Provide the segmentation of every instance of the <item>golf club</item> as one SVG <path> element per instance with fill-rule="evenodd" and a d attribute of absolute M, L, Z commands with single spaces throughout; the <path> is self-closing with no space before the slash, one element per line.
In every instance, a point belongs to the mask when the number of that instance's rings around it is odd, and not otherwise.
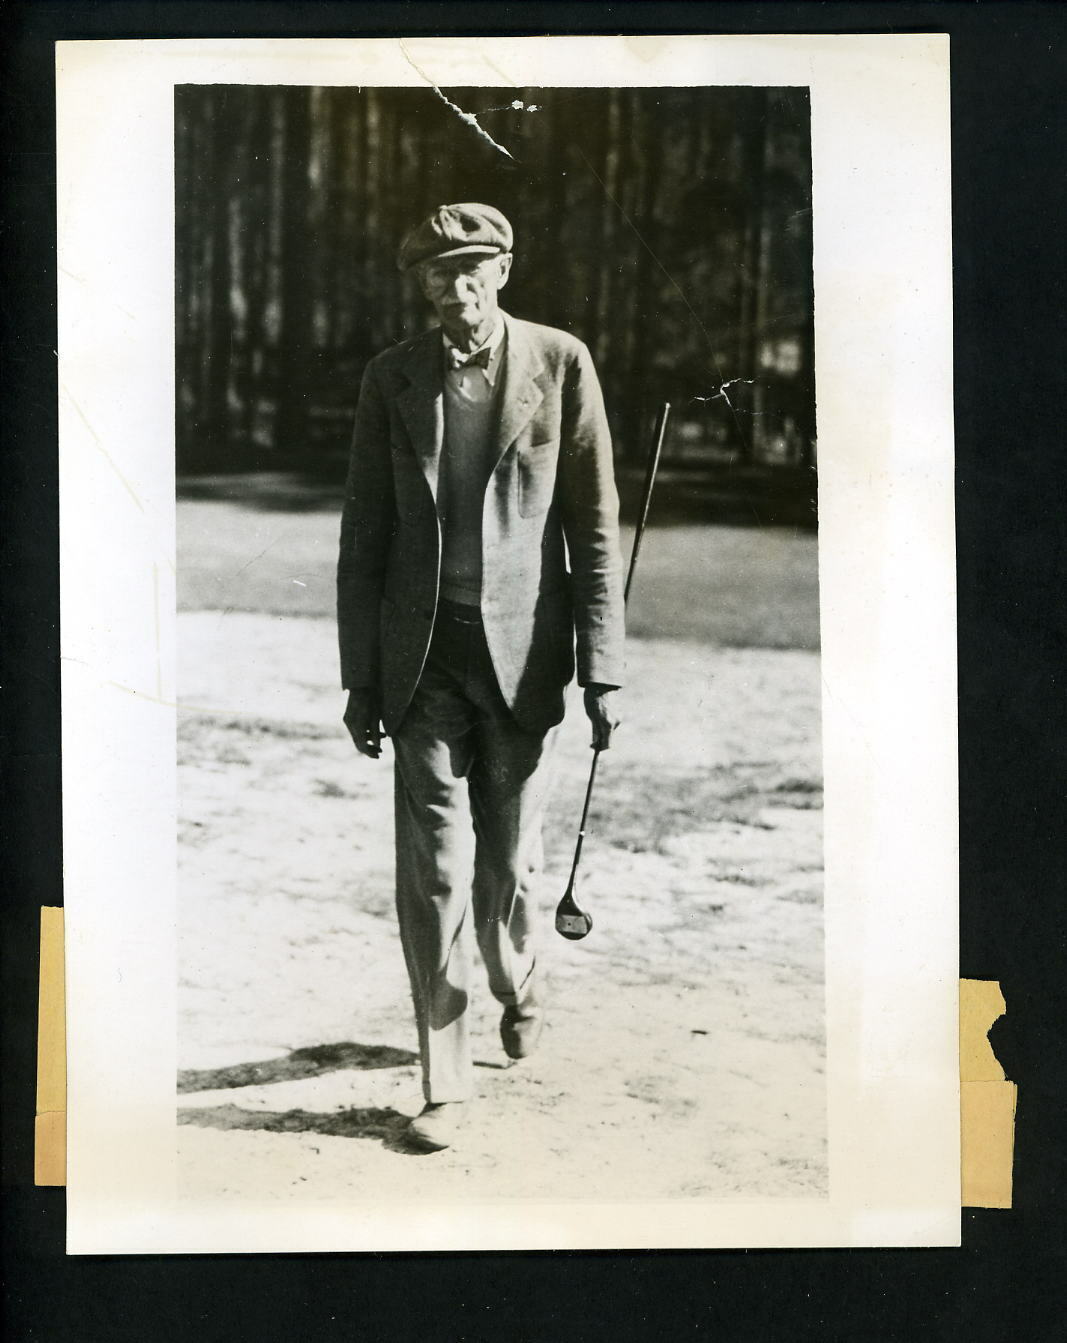
<path fill-rule="evenodd" d="M 566 890 L 557 907 L 555 915 L 555 928 L 560 935 L 569 940 L 579 940 L 588 935 L 593 925 L 592 916 L 579 904 L 575 894 L 578 869 L 584 840 L 589 809 L 601 749 L 595 748 L 593 754 L 569 881 Z M 649 459 L 635 534 L 624 591 L 624 603 L 628 601 L 644 530 L 670 412 L 670 403 L 666 401 L 661 406 L 655 430 L 653 449 Z"/>

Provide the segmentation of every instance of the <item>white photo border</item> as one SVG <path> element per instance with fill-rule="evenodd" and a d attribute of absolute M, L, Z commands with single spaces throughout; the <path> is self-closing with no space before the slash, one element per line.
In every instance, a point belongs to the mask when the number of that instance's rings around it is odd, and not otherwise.
<path fill-rule="evenodd" d="M 63 796 L 68 1028 L 68 1253 L 115 1253 L 878 1246 L 954 1246 L 960 1243 L 958 1053 L 958 883 L 948 36 L 926 35 L 156 40 L 58 43 L 57 75 Z M 802 85 L 811 89 L 825 801 L 825 898 L 830 1192 L 827 1200 L 736 1202 L 294 1206 L 178 1199 L 176 1184 L 176 886 L 173 92 L 178 83 L 420 86 L 429 78 L 442 87 Z"/>

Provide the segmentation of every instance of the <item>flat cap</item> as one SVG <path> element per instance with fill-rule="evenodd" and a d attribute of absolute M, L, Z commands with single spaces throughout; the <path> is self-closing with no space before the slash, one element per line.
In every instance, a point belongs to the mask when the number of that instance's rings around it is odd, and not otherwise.
<path fill-rule="evenodd" d="M 499 255 L 512 251 L 513 231 L 506 217 L 492 206 L 476 203 L 459 203 L 440 206 L 426 219 L 408 233 L 401 244 L 397 258 L 399 270 L 405 271 L 423 261 L 466 253 L 480 253 L 484 255 Z"/>

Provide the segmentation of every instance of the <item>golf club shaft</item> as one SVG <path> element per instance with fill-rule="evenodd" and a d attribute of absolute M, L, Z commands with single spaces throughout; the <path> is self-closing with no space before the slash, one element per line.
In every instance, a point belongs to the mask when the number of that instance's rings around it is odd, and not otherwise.
<path fill-rule="evenodd" d="M 595 780 L 598 762 L 601 752 L 597 747 L 594 751 L 591 766 L 579 828 L 568 888 L 572 885 L 579 864 L 585 832 L 592 792 Z"/>
<path fill-rule="evenodd" d="M 628 600 L 649 510 L 652 492 L 663 446 L 671 404 L 665 400 L 661 407 L 656 425 L 654 446 L 647 468 L 641 503 L 624 591 L 624 605 Z M 568 890 L 573 884 L 580 860 L 590 805 L 601 749 L 595 748 L 593 754 L 570 877 Z"/>
<path fill-rule="evenodd" d="M 671 407 L 669 402 L 665 401 L 661 407 L 656 425 L 653 451 L 649 459 L 629 566 L 624 591 L 624 604 L 628 599 L 649 511 L 652 492 L 658 468 Z"/>

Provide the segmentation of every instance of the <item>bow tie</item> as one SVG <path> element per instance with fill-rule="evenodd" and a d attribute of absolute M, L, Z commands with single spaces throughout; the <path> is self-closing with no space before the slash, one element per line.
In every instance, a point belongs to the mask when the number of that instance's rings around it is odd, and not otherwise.
<path fill-rule="evenodd" d="M 491 356 L 491 350 L 487 345 L 468 355 L 453 346 L 449 346 L 448 351 L 450 368 L 455 371 L 473 367 L 488 368 Z"/>

